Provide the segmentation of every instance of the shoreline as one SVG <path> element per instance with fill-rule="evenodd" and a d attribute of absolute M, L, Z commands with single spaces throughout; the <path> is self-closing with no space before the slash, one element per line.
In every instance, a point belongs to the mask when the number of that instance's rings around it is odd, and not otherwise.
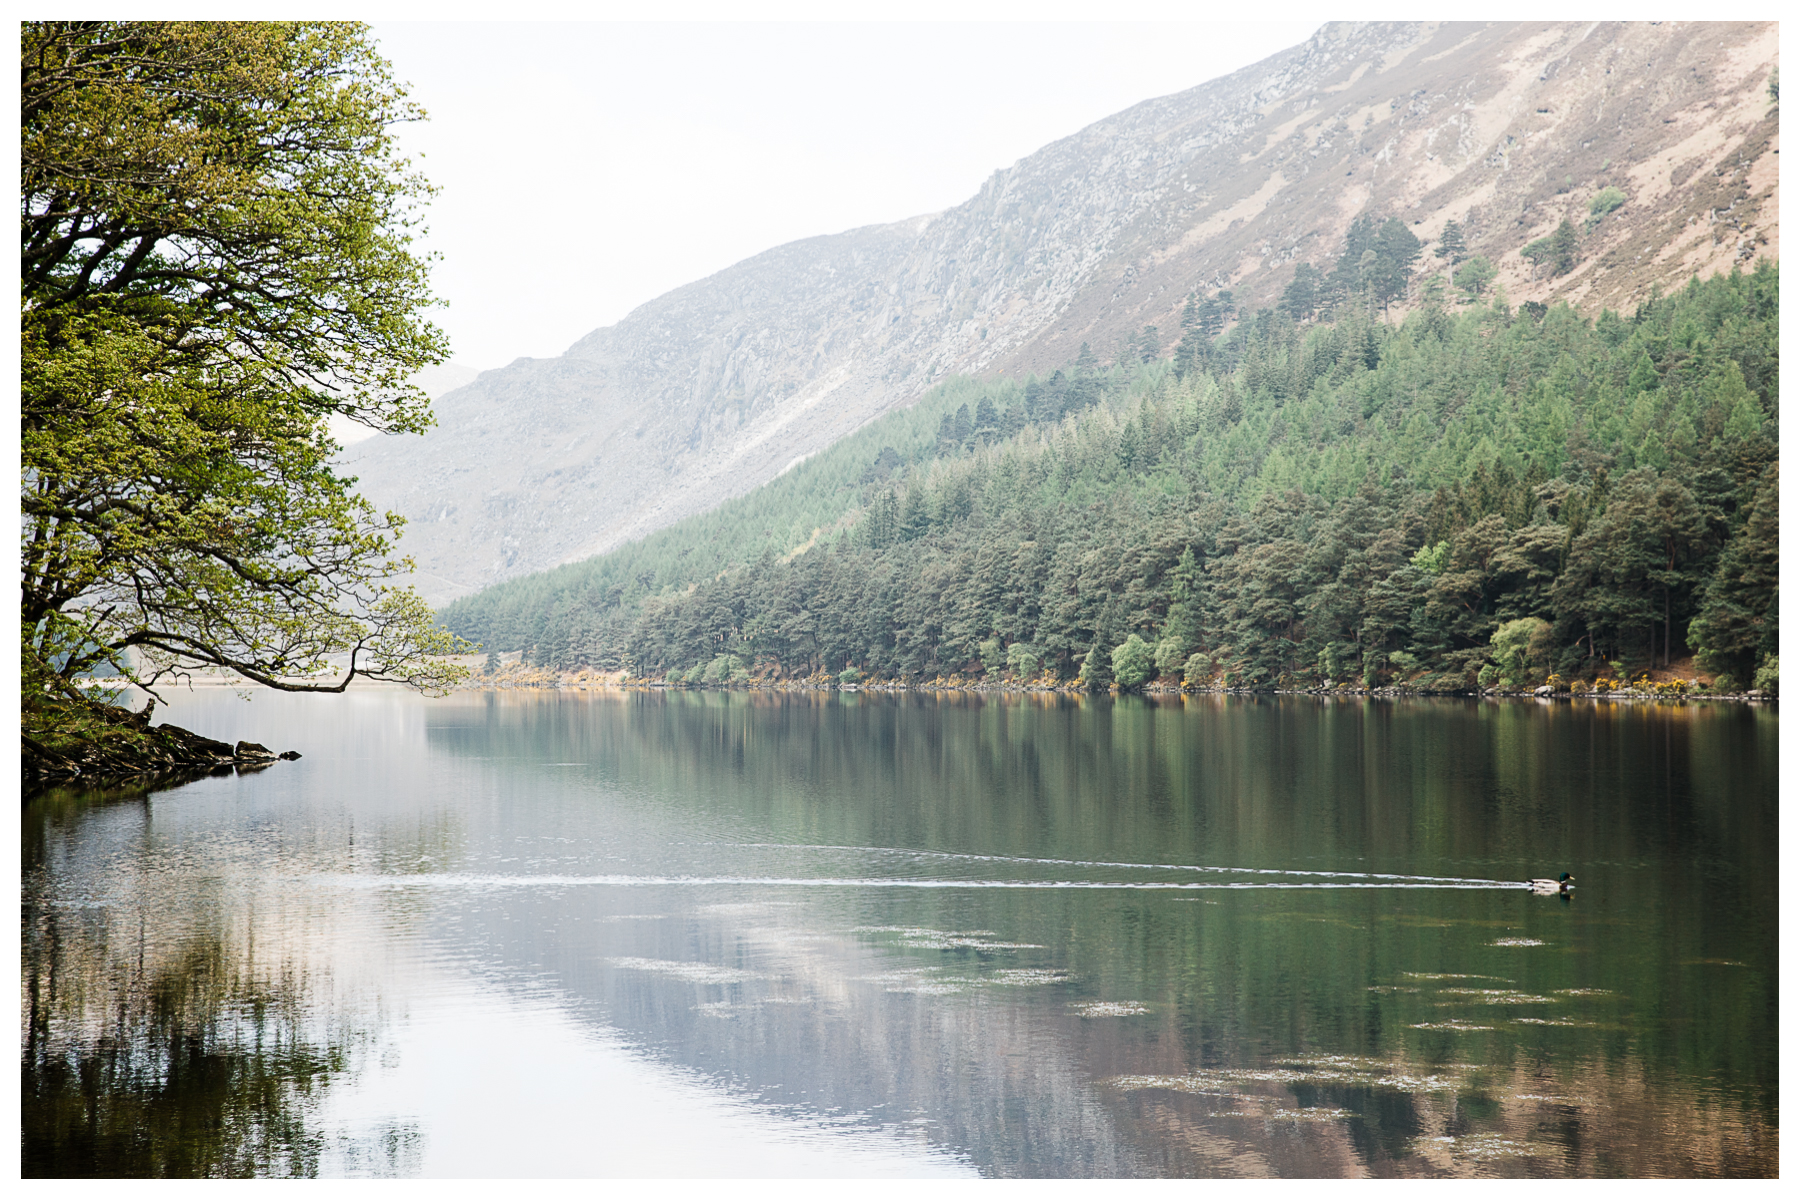
<path fill-rule="evenodd" d="M 912 684 L 880 682 L 845 685 L 828 679 L 768 680 L 722 685 L 631 679 L 619 674 L 550 677 L 536 674 L 472 682 L 453 688 L 450 693 L 521 691 L 587 692 L 592 691 L 743 692 L 951 693 L 1008 696 L 1127 696 L 1307 696 L 1324 699 L 1389 699 L 1416 698 L 1513 699 L 1556 702 L 1603 701 L 1770 704 L 1779 697 L 1754 690 L 1735 692 L 1637 690 L 1629 687 L 1607 690 L 1498 689 L 1441 690 L 1392 687 L 1233 688 L 1214 685 L 1194 688 L 1152 684 L 1133 691 L 1111 688 L 1102 693 L 1071 684 L 1020 685 L 1015 683 L 927 682 Z M 250 692 L 274 690 L 248 680 L 196 676 L 169 690 L 227 688 Z M 81 686 L 95 690 L 141 690 L 127 681 L 83 680 Z M 385 681 L 356 681 L 350 688 L 411 690 L 403 684 Z"/>

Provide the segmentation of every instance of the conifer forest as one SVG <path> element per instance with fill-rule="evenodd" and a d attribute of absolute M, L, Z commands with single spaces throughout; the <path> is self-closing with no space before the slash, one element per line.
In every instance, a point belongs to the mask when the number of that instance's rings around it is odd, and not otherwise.
<path fill-rule="evenodd" d="M 1043 379 L 955 380 L 751 493 L 610 554 L 492 588 L 449 605 L 442 617 L 457 634 L 550 668 L 611 670 L 693 684 L 778 678 L 1138 687 L 1153 682 L 1266 689 L 1346 685 L 1438 691 L 1627 677 L 1691 656 L 1725 688 L 1774 673 L 1777 644 L 1778 269 L 1767 263 L 1654 296 L 1629 314 L 1523 304 L 1468 288 L 1460 306 L 1429 282 L 1404 320 L 1386 315 L 1418 250 L 1406 232 L 1362 228 L 1364 288 L 1348 296 L 1338 272 L 1307 271 L 1276 308 L 1235 314 L 1228 293 L 1190 297 L 1172 358 L 1149 327 L 1102 363 L 1092 350 Z"/>

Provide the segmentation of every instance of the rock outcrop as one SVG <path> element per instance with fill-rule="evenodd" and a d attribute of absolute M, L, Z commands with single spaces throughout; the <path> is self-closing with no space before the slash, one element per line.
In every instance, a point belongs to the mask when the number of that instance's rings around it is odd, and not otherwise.
<path fill-rule="evenodd" d="M 179 782 L 214 773 L 253 771 L 281 760 L 299 759 L 299 752 L 289 751 L 278 754 L 259 744 L 241 740 L 234 745 L 170 725 L 150 726 L 155 704 L 152 699 L 140 712 L 103 704 L 83 701 L 77 709 L 63 705 L 65 718 L 46 729 L 37 721 L 39 737 L 21 732 L 23 794 L 28 799 L 49 788 L 63 786 L 91 788 L 149 781 Z"/>
<path fill-rule="evenodd" d="M 1302 261 L 1329 268 L 1354 217 L 1401 218 L 1428 244 L 1422 266 L 1443 270 L 1429 246 L 1452 218 L 1463 227 L 1470 252 L 1489 256 L 1512 300 L 1628 307 L 1655 288 L 1778 254 L 1777 113 L 1767 87 L 1778 49 L 1775 24 L 1633 23 L 1512 24 L 1330 24 L 1306 43 L 1220 80 L 1132 107 L 995 173 L 973 199 L 947 212 L 790 243 L 651 301 L 550 360 L 522 359 L 440 399 L 438 428 L 423 438 L 370 439 L 346 455 L 367 496 L 411 519 L 403 547 L 418 559 L 420 589 L 437 604 L 500 580 L 594 555 L 751 489 L 954 373 L 1017 375 L 1067 364 L 1087 341 L 1105 361 L 1148 325 L 1172 348 L 1183 303 L 1194 289 L 1230 288 L 1247 308 L 1273 304 Z M 1539 277 L 1517 251 L 1567 218 L 1585 227 L 1578 267 L 1556 278 Z M 1625 193 L 1623 205 L 1591 222 L 1589 201 L 1606 186 Z"/>

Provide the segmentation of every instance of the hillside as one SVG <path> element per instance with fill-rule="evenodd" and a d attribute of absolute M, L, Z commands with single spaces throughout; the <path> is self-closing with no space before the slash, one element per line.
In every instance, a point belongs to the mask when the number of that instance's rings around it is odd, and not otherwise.
<path fill-rule="evenodd" d="M 1469 252 L 1491 259 L 1511 300 L 1624 308 L 1696 274 L 1778 256 L 1777 116 L 1766 90 L 1777 52 L 1774 24 L 1425 24 L 1330 25 L 1306 43 L 1223 79 L 1133 107 L 998 171 L 969 202 L 943 213 L 791 243 L 656 299 L 549 360 L 519 360 L 438 401 L 439 428 L 424 438 L 363 443 L 345 456 L 371 498 L 410 517 L 406 545 L 434 602 L 611 548 L 746 492 L 953 374 L 1015 379 L 1072 362 L 1085 342 L 1107 361 L 1143 346 L 1146 326 L 1168 347 L 1190 294 L 1230 288 L 1241 313 L 1276 303 L 1302 263 L 1329 268 L 1356 218 L 1399 219 L 1431 248 L 1451 219 L 1460 223 Z M 1570 217 L 1583 228 L 1572 270 L 1554 276 L 1518 254 Z M 1623 203 L 1590 222 L 1590 206 L 1607 187 L 1623 193 Z M 1397 318 L 1418 301 L 1416 288 L 1386 314 Z"/>
<path fill-rule="evenodd" d="M 963 383 L 882 419 L 772 484 L 601 557 L 499 585 L 446 607 L 442 617 L 457 633 L 560 669 L 588 667 L 691 682 L 842 674 L 912 682 L 942 676 L 999 681 L 1215 680 L 1251 686 L 1356 681 L 1461 690 L 1491 681 L 1598 680 L 1676 668 L 1742 683 L 1775 677 L 1778 489 L 1778 269 L 1764 262 L 1589 321 L 1569 306 L 1471 305 L 1457 315 L 1429 302 L 1397 325 L 1376 320 L 1368 294 L 1338 303 L 1335 321 L 1300 325 L 1281 313 L 1261 314 L 1165 363 L 1099 372 L 1081 362 L 1040 382 Z"/>

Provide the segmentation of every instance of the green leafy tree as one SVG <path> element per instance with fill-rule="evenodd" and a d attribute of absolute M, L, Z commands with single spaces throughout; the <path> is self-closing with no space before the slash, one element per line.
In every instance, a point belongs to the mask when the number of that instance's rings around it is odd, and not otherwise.
<path fill-rule="evenodd" d="M 393 549 L 400 519 L 377 514 L 333 468 L 326 418 L 335 414 L 387 433 L 421 432 L 430 422 L 427 396 L 405 382 L 419 368 L 446 356 L 443 336 L 420 316 L 430 302 L 426 263 L 409 249 L 429 187 L 395 155 L 390 126 L 417 117 L 360 25 L 287 23 L 26 22 L 21 37 L 22 636 L 29 726 L 33 697 L 69 696 L 72 677 L 108 664 L 144 686 L 195 667 L 218 667 L 281 690 L 338 691 L 358 675 L 440 690 L 466 674 L 437 655 L 468 648 L 439 628 L 419 596 L 390 582 L 412 566 Z M 334 655 L 348 655 L 348 669 L 332 678 Z"/>
<path fill-rule="evenodd" d="M 1506 622 L 1497 628 L 1491 636 L 1492 657 L 1503 682 L 1525 683 L 1535 674 L 1546 673 L 1552 627 L 1550 623 L 1538 617 L 1526 617 Z"/>
<path fill-rule="evenodd" d="M 1154 662 L 1157 676 L 1179 676 L 1189 656 L 1188 645 L 1177 637 L 1166 636 L 1158 641 L 1154 649 Z"/>
<path fill-rule="evenodd" d="M 999 637 L 984 639 L 978 646 L 978 655 L 983 664 L 984 672 L 990 679 L 998 680 L 1007 666 L 1006 650 Z"/>
<path fill-rule="evenodd" d="M 1535 269 L 1550 261 L 1554 252 L 1553 241 L 1550 234 L 1527 243 L 1520 251 L 1521 256 L 1533 264 L 1535 278 Z"/>
<path fill-rule="evenodd" d="M 1498 275 L 1498 271 L 1487 257 L 1477 255 L 1460 264 L 1453 273 L 1453 282 L 1463 290 L 1468 299 L 1472 302 L 1480 298 Z"/>
<path fill-rule="evenodd" d="M 1184 687 L 1193 688 L 1201 685 L 1211 678 L 1213 671 L 1213 665 L 1209 656 L 1203 653 L 1197 652 L 1188 658 L 1183 667 L 1182 682 Z"/>
<path fill-rule="evenodd" d="M 1135 632 L 1127 636 L 1125 641 L 1112 651 L 1111 662 L 1113 677 L 1122 689 L 1136 689 L 1158 675 L 1154 649 Z"/>

